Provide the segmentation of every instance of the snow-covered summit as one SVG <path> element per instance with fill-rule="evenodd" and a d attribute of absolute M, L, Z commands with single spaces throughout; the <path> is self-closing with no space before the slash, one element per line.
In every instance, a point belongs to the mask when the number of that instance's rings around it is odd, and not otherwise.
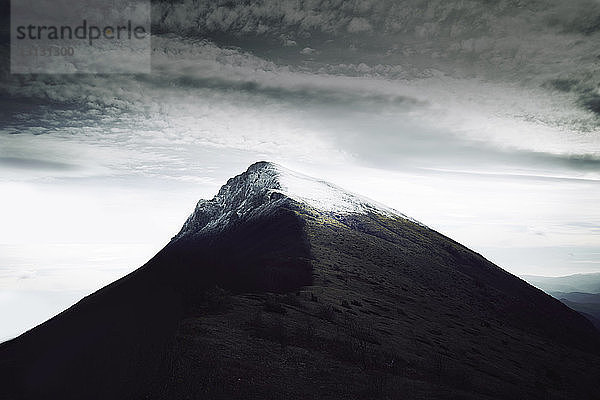
<path fill-rule="evenodd" d="M 247 220 L 260 215 L 266 215 L 284 202 L 292 200 L 306 205 L 321 212 L 331 215 L 342 215 L 356 213 L 374 213 L 410 219 L 404 215 L 392 209 L 364 197 L 349 192 L 332 184 L 288 169 L 274 163 L 264 161 L 253 164 L 243 173 L 228 180 L 212 200 L 200 200 L 176 238 L 190 234 L 203 233 L 219 230 L 229 224 L 241 220 Z"/>
<path fill-rule="evenodd" d="M 274 191 L 278 191 L 288 197 L 322 211 L 329 213 L 342 214 L 374 212 L 387 215 L 403 215 L 392 209 L 367 198 L 347 191 L 331 183 L 308 176 L 288 169 L 275 164 L 270 164 L 278 171 L 278 181 L 281 185 L 281 189 L 274 189 Z"/>

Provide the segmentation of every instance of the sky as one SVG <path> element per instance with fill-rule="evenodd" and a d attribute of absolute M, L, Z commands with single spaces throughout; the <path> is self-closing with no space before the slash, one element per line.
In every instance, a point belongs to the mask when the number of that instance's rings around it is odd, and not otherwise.
<path fill-rule="evenodd" d="M 596 1 L 356 1 L 315 1 L 201 2 L 188 0 L 152 4 L 151 73 L 128 74 L 14 75 L 3 61 L 0 86 L 0 316 L 0 341 L 32 327 L 108 283 L 143 265 L 175 235 L 200 198 L 211 198 L 228 178 L 244 171 L 252 163 L 264 159 L 328 181 L 389 206 L 472 248 L 513 274 L 554 276 L 600 271 L 600 50 L 600 3 Z M 2 45 L 3 60 L 8 60 L 8 45 Z"/>

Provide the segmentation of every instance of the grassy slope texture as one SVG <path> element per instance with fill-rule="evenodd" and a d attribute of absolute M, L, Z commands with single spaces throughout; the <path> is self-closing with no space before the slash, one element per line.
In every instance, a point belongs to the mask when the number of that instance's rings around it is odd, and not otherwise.
<path fill-rule="evenodd" d="M 23 335 L 0 346 L 0 399 L 315 399 L 598 399 L 600 369 L 599 334 L 584 317 L 457 243 L 425 227 L 405 219 L 372 213 L 339 215 L 325 213 L 290 199 L 279 198 L 277 207 L 257 217 L 236 222 L 218 234 L 196 235 L 173 241 L 142 268 L 85 299 L 63 313 Z"/>

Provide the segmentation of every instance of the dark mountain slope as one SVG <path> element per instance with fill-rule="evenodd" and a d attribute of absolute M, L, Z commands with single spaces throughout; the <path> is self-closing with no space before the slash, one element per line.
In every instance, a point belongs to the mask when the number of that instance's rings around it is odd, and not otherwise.
<path fill-rule="evenodd" d="M 448 298 L 439 306 L 459 309 L 466 306 L 484 319 L 495 318 L 531 332 L 563 343 L 588 349 L 598 344 L 598 335 L 577 315 L 568 311 L 561 303 L 498 267 L 473 251 L 430 229 L 400 218 L 384 218 L 376 214 L 367 215 L 356 214 L 342 217 L 337 227 L 311 223 L 311 227 L 316 233 L 312 235 L 311 246 L 313 252 L 317 249 L 333 254 L 334 260 L 343 257 L 344 261 L 338 261 L 338 265 L 366 265 L 375 264 L 386 269 L 379 270 L 377 275 L 384 278 L 381 283 L 386 285 L 384 291 L 390 293 L 400 289 L 399 283 L 394 286 L 389 282 L 398 281 L 409 287 L 424 287 L 436 294 L 444 294 Z M 370 272 L 358 269 L 353 271 L 356 279 L 364 279 Z M 326 253 L 315 258 L 320 261 L 329 257 Z M 570 325 L 555 326 L 558 319 Z M 574 335 L 580 338 L 576 344 L 573 340 Z M 329 241 L 323 241 L 323 237 L 327 237 Z"/>
<path fill-rule="evenodd" d="M 544 399 L 597 398 L 600 360 L 596 353 L 598 335 L 583 318 L 560 303 L 451 240 L 411 221 L 371 215 L 326 215 L 302 204 L 296 211 L 304 220 L 312 255 L 314 282 L 298 291 L 286 294 L 219 295 L 227 306 L 201 309 L 183 321 L 177 334 L 162 386 L 167 389 L 157 394 L 161 398 L 228 398 L 355 399 L 373 398 L 404 399 Z"/>
<path fill-rule="evenodd" d="M 576 292 L 569 293 L 561 292 L 549 292 L 550 295 L 559 300 L 574 310 L 579 312 L 592 322 L 595 327 L 600 330 L 600 294 Z"/>
<path fill-rule="evenodd" d="M 179 234 L 142 268 L 85 299 L 63 313 L 18 338 L 0 345 L 0 376 L 8 378 L 0 390 L 0 398 L 20 399 L 59 398 L 194 398 L 243 399 L 370 398 L 594 398 L 600 389 L 596 380 L 600 370 L 598 333 L 584 317 L 457 243 L 401 215 L 329 185 L 267 163 L 258 163 L 228 182 L 211 201 L 201 200 Z"/>

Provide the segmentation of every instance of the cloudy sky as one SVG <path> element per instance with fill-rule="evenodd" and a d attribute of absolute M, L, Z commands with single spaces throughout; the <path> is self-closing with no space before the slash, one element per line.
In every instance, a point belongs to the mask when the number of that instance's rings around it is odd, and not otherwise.
<path fill-rule="evenodd" d="M 199 198 L 211 198 L 225 181 L 257 160 L 268 160 L 332 182 L 390 206 L 467 245 L 512 273 L 554 276 L 600 270 L 600 2 L 594 0 L 484 1 L 367 1 L 184 1 L 152 4 L 152 72 L 148 74 L 13 75 L 4 61 L 0 86 L 0 316 L 0 340 L 19 333 L 149 260 L 179 229 Z M 2 46 L 3 60 L 9 60 L 8 44 Z"/>

